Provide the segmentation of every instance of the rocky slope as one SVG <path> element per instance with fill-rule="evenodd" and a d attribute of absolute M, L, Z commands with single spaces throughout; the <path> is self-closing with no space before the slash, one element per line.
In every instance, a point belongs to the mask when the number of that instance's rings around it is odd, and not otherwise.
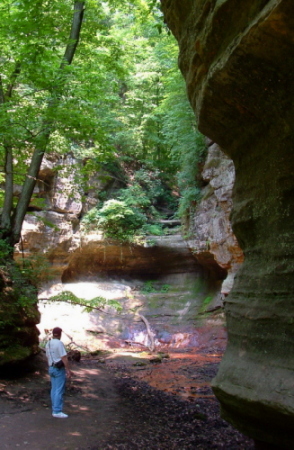
<path fill-rule="evenodd" d="M 294 369 L 293 300 L 293 237 L 294 207 L 293 108 L 294 26 L 293 3 L 289 0 L 246 1 L 241 4 L 235 0 L 214 1 L 161 0 L 166 21 L 179 42 L 180 49 L 179 64 L 186 80 L 189 97 L 196 114 L 200 130 L 220 145 L 234 161 L 236 172 L 232 218 L 233 229 L 244 252 L 245 261 L 236 278 L 234 287 L 226 303 L 229 343 L 214 384 L 215 391 L 221 403 L 223 416 L 241 430 L 259 441 L 281 448 L 293 448 L 294 387 L 293 382 Z"/>

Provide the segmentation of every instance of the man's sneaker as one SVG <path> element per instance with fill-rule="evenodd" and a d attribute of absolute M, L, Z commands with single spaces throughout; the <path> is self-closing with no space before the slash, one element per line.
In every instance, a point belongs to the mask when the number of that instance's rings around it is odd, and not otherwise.
<path fill-rule="evenodd" d="M 56 418 L 68 418 L 68 415 L 63 413 L 64 412 L 61 412 L 57 413 L 53 413 L 52 416 Z"/>

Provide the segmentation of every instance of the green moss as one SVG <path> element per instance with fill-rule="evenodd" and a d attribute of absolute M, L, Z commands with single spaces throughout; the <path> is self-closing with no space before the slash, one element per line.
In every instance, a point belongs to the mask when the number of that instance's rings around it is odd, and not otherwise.
<path fill-rule="evenodd" d="M 211 295 L 207 295 L 209 296 L 205 297 L 203 301 L 199 310 L 199 313 L 205 313 L 208 306 L 212 301 L 213 300 L 213 296 Z"/>
<path fill-rule="evenodd" d="M 26 347 L 22 347 L 22 346 L 18 344 L 14 344 L 5 348 L 5 350 L 1 350 L 0 353 L 0 366 L 5 364 L 10 363 L 16 362 L 24 360 L 30 356 L 31 352 L 30 348 Z"/>
<path fill-rule="evenodd" d="M 150 280 L 145 282 L 141 290 L 141 291 L 143 294 L 154 293 L 166 293 L 170 291 L 171 287 L 169 284 L 160 284 L 155 282 L 157 281 Z"/>
<path fill-rule="evenodd" d="M 159 308 L 163 306 L 163 301 L 162 296 L 154 294 L 153 294 L 149 296 L 148 297 L 148 308 L 151 310 Z"/>

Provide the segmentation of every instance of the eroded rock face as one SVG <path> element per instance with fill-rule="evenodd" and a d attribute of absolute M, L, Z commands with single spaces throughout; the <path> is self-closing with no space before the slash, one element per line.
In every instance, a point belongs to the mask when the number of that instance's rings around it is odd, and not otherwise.
<path fill-rule="evenodd" d="M 214 263 L 216 270 L 211 271 L 204 265 L 199 264 L 181 235 L 154 237 L 148 245 L 137 245 L 104 238 L 101 234 L 84 230 L 80 223 L 80 213 L 97 203 L 97 195 L 109 180 L 97 173 L 95 178 L 91 179 L 92 186 L 88 186 L 86 203 L 83 192 L 76 192 L 75 185 L 72 190 L 64 173 L 69 172 L 71 184 L 75 178 L 74 170 L 78 169 L 78 164 L 69 157 L 67 161 L 68 165 L 60 174 L 54 170 L 55 165 L 61 165 L 60 161 L 45 160 L 40 172 L 31 207 L 34 211 L 26 216 L 22 229 L 22 239 L 15 249 L 15 257 L 21 260 L 23 256 L 36 258 L 33 262 L 34 267 L 41 268 L 38 277 L 40 292 L 40 309 L 43 316 L 39 327 L 42 339 L 46 338 L 46 330 L 50 329 L 57 319 L 62 321 L 64 331 L 83 347 L 95 349 L 102 345 L 141 345 L 146 346 L 149 340 L 145 325 L 138 315 L 143 314 L 149 321 L 157 348 L 165 346 L 178 347 L 198 345 L 196 325 L 201 326 L 203 321 L 202 315 L 197 321 L 198 312 L 205 312 L 208 300 L 219 300 L 218 294 L 221 283 L 228 272 Z M 63 291 L 69 290 L 79 298 L 88 300 L 101 296 L 117 301 L 115 290 L 118 285 L 123 286 L 124 294 L 119 294 L 119 300 L 124 312 L 120 314 L 95 312 L 81 316 L 80 329 L 76 329 L 73 318 L 78 311 L 78 317 L 84 308 L 75 306 L 73 312 L 68 305 L 47 303 L 49 298 Z M 223 326 L 223 313 L 217 314 L 216 321 L 219 328 Z M 148 293 L 143 294 L 145 283 Z M 45 262 L 50 262 L 50 269 Z"/>
<path fill-rule="evenodd" d="M 203 325 L 199 320 L 195 325 L 195 319 L 202 309 L 203 301 L 207 294 L 207 287 L 203 281 L 203 272 L 200 266 L 194 266 L 193 271 L 189 273 L 175 273 L 167 274 L 157 277 L 154 273 L 151 280 L 147 273 L 145 279 L 134 274 L 106 275 L 95 273 L 88 281 L 76 280 L 72 282 L 52 284 L 44 287 L 39 296 L 40 300 L 39 306 L 42 316 L 40 326 L 40 340 L 46 340 L 47 330 L 52 329 L 52 323 L 62 323 L 65 339 L 65 343 L 70 344 L 71 338 L 79 347 L 93 351 L 104 348 L 120 347 L 144 349 L 150 347 L 152 343 L 142 316 L 148 321 L 156 350 L 173 348 L 184 349 L 198 347 L 202 345 L 200 336 Z M 81 299 L 91 300 L 100 296 L 119 303 L 122 310 L 117 311 L 111 306 L 85 314 L 83 306 L 70 304 L 62 302 L 53 303 L 47 300 L 52 296 L 64 291 L 69 291 Z M 210 337 L 212 342 L 215 335 L 221 336 L 225 345 L 226 335 L 223 325 L 223 314 L 218 313 L 210 316 L 210 323 L 205 321 L 206 326 L 210 329 Z"/>
<path fill-rule="evenodd" d="M 137 275 L 144 276 L 148 279 L 170 274 L 196 272 L 201 270 L 183 238 L 179 235 L 159 237 L 154 240 L 154 244 L 148 247 L 125 243 L 110 239 L 104 240 L 101 236 L 94 234 L 82 237 L 80 248 L 69 256 L 68 267 L 64 272 L 62 276 L 62 281 L 69 282 L 79 279 L 86 278 L 90 278 L 95 276 L 111 274 L 130 275 L 135 276 Z"/>
<path fill-rule="evenodd" d="M 294 282 L 293 272 L 294 172 L 293 144 L 294 138 L 294 113 L 293 109 L 294 81 L 293 75 L 294 59 L 294 24 L 293 3 L 289 0 L 262 0 L 239 2 L 235 0 L 214 1 L 196 0 L 161 0 L 166 20 L 179 42 L 180 48 L 179 64 L 186 80 L 189 97 L 196 114 L 200 130 L 220 145 L 234 161 L 236 173 L 232 219 L 233 229 L 245 255 L 245 261 L 236 278 L 234 287 L 226 302 L 229 343 L 218 374 L 214 382 L 214 390 L 221 403 L 223 416 L 242 431 L 258 440 L 284 448 L 293 448 L 294 392 L 294 335 L 293 324 L 294 302 L 293 298 Z"/>
<path fill-rule="evenodd" d="M 223 153 L 217 144 L 212 143 L 208 148 L 208 152 L 201 176 L 206 185 L 202 190 L 201 200 L 195 209 L 191 223 L 189 233 L 192 237 L 188 240 L 188 244 L 199 263 L 203 265 L 212 271 L 219 271 L 223 268 L 226 272 L 226 276 L 222 283 L 220 290 L 223 298 L 228 295 L 233 285 L 235 276 L 243 261 L 243 253 L 232 230 L 230 220 L 230 216 L 232 208 L 232 191 L 235 179 L 235 173 L 233 161 Z"/>

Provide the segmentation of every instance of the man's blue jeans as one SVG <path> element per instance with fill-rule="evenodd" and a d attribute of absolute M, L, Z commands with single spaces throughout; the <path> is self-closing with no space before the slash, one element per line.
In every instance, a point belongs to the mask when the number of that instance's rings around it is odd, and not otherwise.
<path fill-rule="evenodd" d="M 51 381 L 51 395 L 52 409 L 52 413 L 56 414 L 57 413 L 62 412 L 63 408 L 63 398 L 65 390 L 66 379 L 66 375 L 65 368 L 59 369 L 51 366 L 49 369 L 49 373 Z"/>

